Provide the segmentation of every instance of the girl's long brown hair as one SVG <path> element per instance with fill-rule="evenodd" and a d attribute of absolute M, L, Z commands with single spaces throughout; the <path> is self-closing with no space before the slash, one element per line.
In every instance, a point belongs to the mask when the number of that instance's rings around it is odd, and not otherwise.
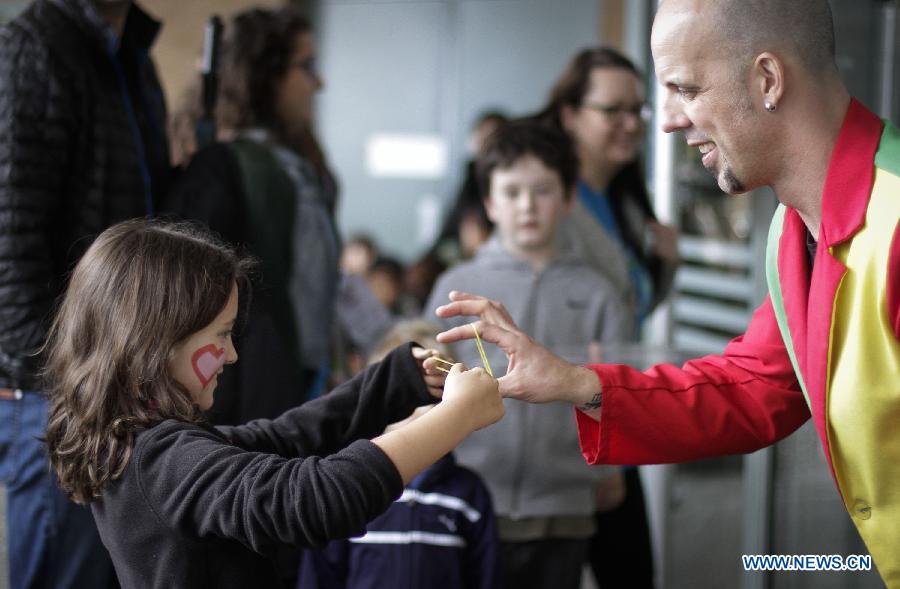
<path fill-rule="evenodd" d="M 46 440 L 51 464 L 65 493 L 75 502 L 86 503 L 100 496 L 105 485 L 122 475 L 132 454 L 135 431 L 169 419 L 195 422 L 201 416 L 186 390 L 170 376 L 169 363 L 175 344 L 209 324 L 223 309 L 235 283 L 244 294 L 250 261 L 194 225 L 136 220 L 118 224 L 101 233 L 74 269 L 63 299 L 52 324 L 44 350 L 47 359 L 43 376 L 50 403 Z"/>

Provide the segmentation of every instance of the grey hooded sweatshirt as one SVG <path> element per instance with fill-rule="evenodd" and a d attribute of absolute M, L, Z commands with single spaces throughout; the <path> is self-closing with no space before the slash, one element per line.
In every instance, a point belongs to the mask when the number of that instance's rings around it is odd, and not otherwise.
<path fill-rule="evenodd" d="M 521 329 L 550 350 L 573 362 L 588 362 L 591 343 L 625 342 L 631 331 L 631 315 L 608 280 L 579 260 L 571 250 L 565 249 L 539 273 L 534 273 L 529 265 L 505 251 L 495 234 L 477 253 L 473 259 L 455 266 L 439 277 L 424 310 L 427 318 L 435 320 L 434 309 L 448 302 L 449 290 L 459 290 L 484 296 L 501 302 Z M 580 451 L 573 407 L 568 403 L 533 404 L 507 399 L 505 403 L 506 414 L 500 422 L 471 435 L 454 451 L 459 463 L 473 469 L 484 478 L 493 496 L 496 514 L 513 519 L 562 516 L 589 516 L 594 511 L 594 490 L 598 481 L 610 474 L 611 467 L 588 466 Z M 474 340 L 457 343 L 453 349 L 454 357 L 469 367 L 482 365 Z M 499 348 L 485 341 L 485 350 L 496 378 L 505 374 L 507 359 Z M 467 323 L 470 317 L 438 321 L 446 328 Z"/>

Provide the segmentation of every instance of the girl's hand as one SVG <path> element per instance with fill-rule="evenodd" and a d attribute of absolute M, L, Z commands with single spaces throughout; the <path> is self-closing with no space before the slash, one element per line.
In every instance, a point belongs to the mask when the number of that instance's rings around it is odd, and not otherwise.
<path fill-rule="evenodd" d="M 447 373 L 437 369 L 440 367 L 447 368 L 447 366 L 435 360 L 434 356 L 441 356 L 437 350 L 418 347 L 412 347 L 412 354 L 420 368 L 422 372 L 423 378 L 430 394 L 434 397 L 440 399 L 442 396 Z"/>
<path fill-rule="evenodd" d="M 503 417 L 505 410 L 498 388 L 498 382 L 479 367 L 467 370 L 460 362 L 453 365 L 446 379 L 442 404 L 450 404 L 464 409 L 465 415 L 470 418 L 471 432 L 480 429 L 498 421 Z"/>

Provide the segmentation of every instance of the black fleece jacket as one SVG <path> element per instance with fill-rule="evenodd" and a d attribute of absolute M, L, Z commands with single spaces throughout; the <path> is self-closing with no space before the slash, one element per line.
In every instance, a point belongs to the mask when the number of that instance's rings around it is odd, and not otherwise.
<path fill-rule="evenodd" d="M 133 456 L 122 476 L 108 486 L 91 507 L 102 538 L 111 555 L 122 587 L 201 588 L 279 587 L 276 571 L 267 555 L 280 545 L 321 547 L 330 540 L 364 533 L 367 522 L 383 512 L 402 491 L 402 481 L 396 467 L 377 446 L 366 439 L 379 435 L 387 424 L 408 416 L 415 407 L 432 402 L 408 344 L 395 349 L 385 360 L 320 398 L 289 411 L 274 420 L 257 420 L 242 426 L 216 428 L 170 420 L 136 434 Z"/>

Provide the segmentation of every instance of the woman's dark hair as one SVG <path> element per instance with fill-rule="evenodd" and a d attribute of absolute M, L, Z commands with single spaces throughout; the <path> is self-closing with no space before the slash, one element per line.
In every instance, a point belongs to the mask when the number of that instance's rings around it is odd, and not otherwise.
<path fill-rule="evenodd" d="M 311 127 L 293 130 L 279 120 L 277 109 L 278 88 L 289 68 L 299 35 L 313 31 L 310 21 L 295 8 L 285 7 L 277 10 L 257 8 L 238 13 L 226 25 L 221 51 L 221 68 L 218 101 L 216 111 L 216 121 L 219 128 L 236 130 L 252 127 L 263 127 L 273 133 L 284 144 L 294 149 L 313 164 L 317 171 L 331 183 L 334 179 L 327 167 L 324 154 Z"/>
<path fill-rule="evenodd" d="M 107 483 L 121 476 L 132 454 L 135 430 L 169 419 L 195 422 L 201 417 L 187 390 L 170 376 L 169 365 L 175 344 L 210 324 L 224 308 L 235 285 L 245 294 L 251 262 L 195 225 L 138 220 L 119 223 L 101 233 L 77 264 L 51 326 L 45 347 L 46 363 L 42 378 L 51 399 L 46 437 L 50 462 L 66 495 L 83 504 L 98 497 Z"/>
<path fill-rule="evenodd" d="M 599 68 L 623 69 L 633 73 L 639 80 L 644 78 L 632 61 L 614 49 L 604 46 L 585 48 L 576 54 L 568 64 L 550 92 L 547 103 L 537 116 L 543 122 L 566 133 L 561 118 L 561 112 L 564 107 L 576 109 L 581 107 L 585 96 L 590 88 L 590 75 L 593 70 Z M 648 219 L 656 219 L 646 187 L 643 166 L 639 157 L 622 167 L 612 179 L 607 191 L 616 220 L 625 240 L 631 248 L 646 263 L 650 262 L 644 258 L 643 235 L 635 235 L 630 224 L 624 219 L 622 203 L 628 198 L 633 199 Z"/>
<path fill-rule="evenodd" d="M 288 70 L 298 36 L 311 31 L 311 25 L 307 18 L 292 8 L 273 10 L 257 8 L 237 13 L 226 26 L 221 52 L 221 63 L 220 102 L 224 110 L 221 115 L 232 128 L 265 127 L 274 131 L 281 127 L 277 113 L 277 88 Z"/>
<path fill-rule="evenodd" d="M 508 168 L 525 156 L 532 155 L 539 159 L 547 168 L 558 174 L 568 199 L 578 178 L 578 161 L 570 138 L 562 131 L 551 126 L 543 125 L 537 120 L 530 118 L 510 121 L 487 137 L 477 157 L 475 169 L 481 198 L 487 198 L 490 192 L 491 175 L 497 168 Z"/>
<path fill-rule="evenodd" d="M 604 46 L 585 48 L 574 56 L 556 82 L 550 92 L 546 105 L 538 116 L 544 121 L 555 127 L 562 129 L 561 115 L 562 107 L 567 106 L 575 109 L 581 106 L 589 88 L 591 72 L 597 68 L 605 68 L 624 69 L 634 74 L 637 78 L 642 79 L 643 75 L 629 59 L 614 49 Z"/>

